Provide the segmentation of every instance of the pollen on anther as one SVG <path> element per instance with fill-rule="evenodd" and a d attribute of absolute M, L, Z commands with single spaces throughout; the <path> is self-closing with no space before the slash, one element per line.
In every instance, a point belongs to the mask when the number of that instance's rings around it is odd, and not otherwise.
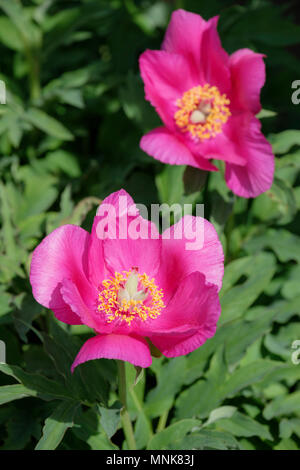
<path fill-rule="evenodd" d="M 139 319 L 144 322 L 149 318 L 154 319 L 158 317 L 165 306 L 163 300 L 163 291 L 156 286 L 154 279 L 150 279 L 145 273 L 139 275 L 136 267 L 129 271 L 124 271 L 121 273 L 116 272 L 114 277 L 102 281 L 99 291 L 98 298 L 98 304 L 97 308 L 99 313 L 104 314 L 106 321 L 110 323 L 116 320 L 127 323 L 130 326 L 133 320 Z M 137 274 L 140 289 L 149 294 L 149 298 L 146 303 L 142 300 L 136 300 L 132 298 L 128 299 L 122 298 L 121 302 L 118 296 L 120 289 L 124 289 L 125 284 L 129 277 L 132 273 Z"/>
<path fill-rule="evenodd" d="M 197 86 L 192 88 L 184 93 L 181 99 L 177 100 L 177 105 L 178 109 L 174 116 L 175 122 L 179 129 L 184 133 L 189 132 L 193 139 L 202 141 L 214 137 L 222 131 L 222 127 L 227 121 L 231 113 L 229 109 L 230 101 L 225 94 L 221 94 L 216 86 L 212 86 L 206 84 L 203 86 Z"/>

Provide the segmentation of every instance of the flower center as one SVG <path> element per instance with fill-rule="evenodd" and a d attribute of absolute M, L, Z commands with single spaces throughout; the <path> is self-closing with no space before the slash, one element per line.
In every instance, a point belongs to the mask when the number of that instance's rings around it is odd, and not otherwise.
<path fill-rule="evenodd" d="M 203 86 L 197 86 L 192 88 L 184 93 L 181 99 L 177 100 L 177 105 L 178 109 L 174 116 L 176 124 L 182 132 L 190 132 L 191 136 L 202 141 L 215 136 L 222 131 L 222 125 L 227 122 L 228 118 L 231 114 L 228 107 L 230 101 L 225 94 L 221 95 L 217 87 L 206 84 Z"/>
<path fill-rule="evenodd" d="M 155 284 L 154 279 L 150 279 L 145 273 L 141 274 L 138 273 L 138 268 L 133 268 L 129 271 L 124 271 L 121 273 L 116 272 L 113 278 L 104 280 L 99 288 L 98 303 L 98 312 L 104 314 L 108 324 L 115 320 L 124 321 L 130 326 L 132 321 L 135 319 L 146 321 L 149 316 L 152 320 L 160 316 L 161 311 L 165 306 L 162 299 L 163 293 L 161 289 L 159 290 Z"/>

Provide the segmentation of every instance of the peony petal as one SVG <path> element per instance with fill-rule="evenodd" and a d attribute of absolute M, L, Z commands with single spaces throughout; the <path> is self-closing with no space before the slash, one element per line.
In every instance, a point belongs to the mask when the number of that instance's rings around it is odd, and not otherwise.
<path fill-rule="evenodd" d="M 175 54 L 170 54 L 164 51 L 154 51 L 146 50 L 140 57 L 139 62 L 141 75 L 145 85 L 145 96 L 155 108 L 165 125 L 171 130 L 175 130 L 175 126 L 174 115 L 177 110 L 176 101 L 182 97 L 183 93 L 189 89 L 199 84 L 199 79 L 193 74 L 189 68 L 189 63 L 184 56 Z M 182 73 L 184 73 L 184 79 L 182 79 Z"/>
<path fill-rule="evenodd" d="M 186 57 L 190 65 L 190 69 L 193 71 L 194 75 L 198 77 L 198 84 L 204 83 L 204 71 L 201 60 L 201 48 L 203 33 L 210 26 L 200 15 L 180 9 L 173 12 L 165 36 L 162 46 L 162 49 L 170 53 L 182 55 Z"/>
<path fill-rule="evenodd" d="M 186 214 L 179 222 L 163 232 L 162 239 L 162 265 L 157 276 L 157 281 L 159 285 L 163 290 L 165 295 L 165 303 L 172 296 L 182 279 L 191 273 L 197 271 L 204 274 L 207 282 L 216 285 L 219 291 L 222 285 L 222 280 L 224 272 L 224 256 L 222 246 L 216 231 L 211 223 L 201 217 L 194 217 Z"/>
<path fill-rule="evenodd" d="M 217 86 L 220 92 L 228 94 L 230 92 L 231 84 L 230 79 L 229 56 L 225 50 L 223 49 L 217 29 L 218 19 L 220 17 L 213 17 L 208 21 L 208 25 L 203 34 L 201 45 L 201 67 L 203 68 L 204 78 L 206 83 Z"/>
<path fill-rule="evenodd" d="M 185 56 L 189 63 L 189 68 L 195 77 L 198 76 L 198 85 L 206 83 L 217 86 L 222 93 L 228 93 L 230 90 L 230 81 L 229 58 L 227 53 L 223 48 L 217 30 L 218 17 L 213 17 L 209 21 L 205 21 L 200 15 L 180 10 L 176 10 L 172 15 L 162 47 L 165 51 Z"/>
<path fill-rule="evenodd" d="M 106 265 L 112 275 L 116 272 L 127 271 L 136 266 L 140 273 L 145 273 L 149 276 L 155 275 L 160 265 L 161 242 L 159 233 L 154 223 L 150 222 L 141 216 L 137 207 L 126 191 L 115 193 L 110 199 L 106 199 L 106 205 L 109 205 L 111 212 L 107 220 L 108 228 L 108 232 L 103 241 L 103 253 Z M 96 229 L 98 236 L 103 236 L 103 224 Z M 100 216 L 101 205 L 96 216 Z M 148 210 L 143 205 L 144 211 Z"/>
<path fill-rule="evenodd" d="M 88 326 L 93 329 L 99 333 L 109 333 L 113 330 L 113 326 L 105 321 L 97 311 L 97 306 L 96 304 L 98 291 L 95 287 L 93 296 L 94 304 L 91 304 L 89 308 L 84 302 L 75 284 L 70 280 L 64 279 L 61 284 L 60 292 L 64 301 L 76 315 L 80 318 L 82 323 Z"/>
<path fill-rule="evenodd" d="M 199 143 L 191 143 L 190 146 L 192 151 L 200 153 L 204 159 L 213 159 L 222 160 L 226 162 L 233 163 L 237 165 L 245 165 L 246 161 L 245 157 L 240 154 L 239 148 L 236 147 L 235 142 L 231 137 L 231 117 L 229 117 L 229 121 L 225 124 L 223 126 L 222 132 L 218 134 L 213 138 L 208 139 L 203 141 Z"/>
<path fill-rule="evenodd" d="M 34 298 L 42 305 L 54 311 L 58 319 L 69 324 L 80 324 L 81 320 L 64 302 L 60 292 L 61 282 L 65 279 L 71 279 L 77 287 L 82 297 L 87 304 L 91 303 L 94 290 L 86 277 L 87 267 L 87 255 L 86 251 L 89 239 L 89 234 L 80 227 L 72 225 L 65 225 L 56 229 L 43 240 L 34 251 L 32 257 L 30 273 L 30 280 L 32 287 Z"/>
<path fill-rule="evenodd" d="M 187 146 L 181 141 L 165 127 L 161 127 L 153 130 L 143 136 L 140 142 L 140 147 L 148 154 L 162 162 L 177 165 L 187 165 L 209 171 L 215 171 L 218 169 L 206 159 L 193 155 Z"/>
<path fill-rule="evenodd" d="M 235 111 L 250 111 L 254 114 L 256 114 L 261 110 L 260 97 L 260 91 L 265 82 L 265 65 L 263 59 L 264 55 L 256 53 L 249 49 L 241 49 L 231 55 L 229 63 L 231 72 L 232 86 L 231 109 Z"/>
<path fill-rule="evenodd" d="M 152 362 L 150 351 L 148 345 L 145 340 L 129 336 L 112 334 L 110 335 L 98 335 L 89 339 L 81 348 L 72 365 L 71 370 L 73 372 L 75 368 L 80 364 L 90 360 L 105 358 L 108 359 L 115 359 L 127 361 L 136 366 L 145 368 L 150 366 Z"/>
<path fill-rule="evenodd" d="M 117 191 L 112 193 L 107 197 L 103 200 L 102 204 L 109 204 L 113 206 L 120 211 L 119 216 L 123 215 L 123 212 L 128 212 L 128 211 L 135 203 L 132 197 L 123 189 Z M 120 197 L 124 198 L 122 199 L 122 205 L 119 205 L 120 201 Z M 97 214 L 97 216 L 100 208 L 100 207 L 99 207 Z"/>
<path fill-rule="evenodd" d="M 102 280 L 106 279 L 110 274 L 104 261 L 103 244 L 104 235 L 103 230 L 106 230 L 112 236 L 114 235 L 113 231 L 116 227 L 115 216 L 120 216 L 119 210 L 127 211 L 129 207 L 135 206 L 134 201 L 128 193 L 122 189 L 113 193 L 103 200 L 98 209 L 94 219 L 88 249 L 89 273 L 89 278 L 94 285 L 99 286 Z M 111 218 L 111 224 L 109 221 Z"/>
<path fill-rule="evenodd" d="M 274 157 L 270 143 L 266 139 L 261 132 L 261 125 L 259 120 L 251 116 L 245 116 L 244 120 L 236 131 L 238 135 L 236 138 L 242 154 L 247 159 L 247 164 L 243 167 L 232 164 L 226 163 L 225 177 L 227 184 L 232 191 L 239 196 L 247 198 L 252 197 L 256 197 L 270 188 L 273 182 L 274 170 Z"/>
<path fill-rule="evenodd" d="M 165 311 L 152 323 L 152 331 L 148 336 L 154 345 L 167 357 L 173 357 L 187 354 L 200 346 L 209 338 L 215 334 L 217 322 L 219 318 L 221 310 L 216 286 L 205 282 L 205 276 L 198 272 L 195 272 L 183 279 Z"/>

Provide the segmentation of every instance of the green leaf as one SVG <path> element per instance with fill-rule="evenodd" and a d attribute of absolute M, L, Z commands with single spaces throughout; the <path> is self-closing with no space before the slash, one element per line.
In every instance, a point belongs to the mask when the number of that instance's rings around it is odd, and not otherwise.
<path fill-rule="evenodd" d="M 101 425 L 106 433 L 107 437 L 110 439 L 116 432 L 121 419 L 120 412 L 121 412 L 122 404 L 118 402 L 115 402 L 111 407 L 107 408 L 100 406 L 98 406 L 98 407 L 101 417 L 100 421 Z"/>
<path fill-rule="evenodd" d="M 280 437 L 286 439 L 291 437 L 294 432 L 299 438 L 300 436 L 300 418 L 295 418 L 287 419 L 285 418 L 280 421 Z"/>
<path fill-rule="evenodd" d="M 283 154 L 287 152 L 295 145 L 300 145 L 300 131 L 298 130 L 286 130 L 277 134 L 272 134 L 270 137 L 269 135 L 270 139 L 273 149 L 274 153 L 279 154 Z"/>
<path fill-rule="evenodd" d="M 84 198 L 75 206 L 71 215 L 65 219 L 65 223 L 68 223 L 77 225 L 81 225 L 88 213 L 95 205 L 98 206 L 103 202 L 99 199 L 95 197 L 87 197 L 85 198 Z"/>
<path fill-rule="evenodd" d="M 120 90 L 120 99 L 126 116 L 133 121 L 144 130 L 150 130 L 160 124 L 157 116 L 153 109 L 144 98 L 144 93 L 143 84 L 139 76 L 135 76 L 132 72 L 129 72 L 125 84 Z"/>
<path fill-rule="evenodd" d="M 7 17 L 0 17 L 0 37 L 1 43 L 5 45 L 13 50 L 18 51 L 22 49 L 23 47 L 22 41 L 20 39 L 17 28 L 15 26 Z"/>
<path fill-rule="evenodd" d="M 62 401 L 56 408 L 52 414 L 46 420 L 43 429 L 43 433 L 41 438 L 37 444 L 35 450 L 55 450 L 62 440 L 67 429 L 73 426 L 74 416 L 79 404 L 74 402 Z"/>
<path fill-rule="evenodd" d="M 43 399 L 48 400 L 59 398 L 70 398 L 70 396 L 63 385 L 59 383 L 49 379 L 41 375 L 35 374 L 31 374 L 24 371 L 18 366 L 11 366 L 7 364 L 0 363 L 0 371 L 7 375 L 14 377 L 14 378 L 25 386 L 27 390 L 29 389 L 30 393 L 38 396 Z"/>
<path fill-rule="evenodd" d="M 176 204 L 178 204 L 179 215 L 182 216 L 183 207 L 179 207 L 184 204 L 192 204 L 198 196 L 199 188 L 196 192 L 185 194 L 184 183 L 184 175 L 186 170 L 186 166 L 178 165 L 168 165 L 156 176 L 155 180 L 158 191 L 160 201 L 162 204 L 162 214 L 167 216 L 174 203 L 174 211 L 176 214 Z M 163 204 L 168 204 L 171 208 L 165 207 L 164 211 Z"/>
<path fill-rule="evenodd" d="M 117 448 L 107 437 L 100 423 L 100 415 L 96 407 L 84 412 L 80 408 L 78 411 L 75 418 L 74 422 L 74 426 L 71 431 L 80 439 L 89 445 L 92 450 L 116 450 Z"/>
<path fill-rule="evenodd" d="M 236 260 L 232 262 L 226 267 L 221 295 L 221 301 L 222 311 L 219 324 L 223 324 L 241 316 L 252 304 L 268 285 L 274 274 L 276 269 L 275 259 L 273 255 L 269 253 L 261 253 L 251 257 L 247 257 Z M 228 289 L 242 276 L 248 276 L 247 280 L 241 284 Z"/>
<path fill-rule="evenodd" d="M 19 384 L 15 385 L 9 385 L 1 386 L 0 389 L 0 405 L 7 403 L 11 401 L 18 400 L 26 397 L 33 396 L 37 396 L 37 392 L 33 390 L 31 390 L 23 385 Z"/>
<path fill-rule="evenodd" d="M 286 230 L 280 229 L 269 229 L 264 235 L 258 236 L 250 240 L 243 246 L 247 251 L 254 254 L 260 251 L 265 248 L 271 248 L 275 253 L 280 261 L 284 263 L 288 261 L 293 260 L 300 262 L 300 237 Z"/>
<path fill-rule="evenodd" d="M 292 299 L 298 296 L 299 292 L 298 285 L 299 287 L 300 277 L 300 265 L 299 265 L 291 267 L 288 273 L 288 277 L 282 285 L 281 294 L 287 299 Z"/>
<path fill-rule="evenodd" d="M 158 450 L 169 449 L 170 444 L 175 445 L 176 441 L 180 441 L 186 434 L 190 432 L 195 428 L 199 428 L 201 423 L 199 420 L 193 419 L 185 419 L 172 424 L 162 431 L 154 435 L 150 441 L 147 447 L 148 450 Z"/>
<path fill-rule="evenodd" d="M 15 26 L 19 33 L 22 39 L 25 42 L 24 47 L 29 44 L 37 46 L 40 42 L 40 32 L 36 25 L 30 20 L 26 10 L 22 6 L 17 0 L 0 0 L 0 6 L 11 20 Z"/>
<path fill-rule="evenodd" d="M 272 361 L 264 359 L 260 359 L 252 362 L 246 365 L 235 370 L 228 379 L 225 383 L 220 394 L 224 397 L 233 396 L 243 389 L 250 385 L 255 384 L 260 381 L 268 374 L 279 368 L 284 367 L 284 363 L 277 361 Z"/>
<path fill-rule="evenodd" d="M 225 356 L 228 364 L 235 364 L 240 360 L 241 360 L 247 349 L 250 346 L 258 339 L 267 333 L 271 329 L 272 321 L 277 317 L 278 313 L 276 309 L 260 307 L 255 307 L 251 309 L 256 313 L 253 317 L 251 322 L 244 319 L 231 322 L 229 322 L 223 326 L 226 327 L 223 332 L 221 331 L 225 344 Z M 250 310 L 247 315 L 252 311 Z"/>
<path fill-rule="evenodd" d="M 266 406 L 263 413 L 264 417 L 268 420 L 272 419 L 272 418 L 284 415 L 289 415 L 293 413 L 300 415 L 300 391 L 296 391 L 286 396 L 280 396 L 278 397 Z"/>
<path fill-rule="evenodd" d="M 267 118 L 269 117 L 273 117 L 277 115 L 277 113 L 273 111 L 264 109 L 262 109 L 257 115 L 256 117 L 259 119 Z"/>
<path fill-rule="evenodd" d="M 231 418 L 234 413 L 236 412 L 237 408 L 233 406 L 224 406 L 217 408 L 210 412 L 208 420 L 204 423 L 203 427 L 205 427 L 221 419 L 227 418 Z"/>
<path fill-rule="evenodd" d="M 56 150 L 56 151 L 48 153 L 45 159 L 47 163 L 48 168 L 55 171 L 62 170 L 66 174 L 72 178 L 76 178 L 80 176 L 81 172 L 76 157 L 71 153 L 64 150 Z"/>
<path fill-rule="evenodd" d="M 35 108 L 30 108 L 25 115 L 26 119 L 36 127 L 44 132 L 49 135 L 61 140 L 66 141 L 73 140 L 73 136 L 69 130 L 62 124 L 52 117 L 47 114 L 43 111 L 39 109 Z"/>
<path fill-rule="evenodd" d="M 40 428 L 38 420 L 30 408 L 30 407 L 21 409 L 15 408 L 13 415 L 9 420 L 7 424 L 7 430 L 8 436 L 1 450 L 16 450 L 23 449 L 29 443 L 31 436 L 34 436 L 40 432 Z"/>
<path fill-rule="evenodd" d="M 231 375 L 227 375 L 224 362 L 221 362 L 221 349 L 215 356 L 211 362 L 210 368 L 206 376 L 208 380 L 200 380 L 181 393 L 176 401 L 176 416 L 180 419 L 193 416 L 205 417 L 226 398 L 236 395 L 239 391 L 253 384 L 257 384 L 261 380 L 268 374 L 278 368 L 284 367 L 284 363 L 266 360 L 257 360 L 243 367 L 236 369 Z"/>
<path fill-rule="evenodd" d="M 193 194 L 194 193 L 202 190 L 205 186 L 208 174 L 208 172 L 194 167 L 187 166 L 185 170 L 183 175 L 184 191 L 185 195 Z"/>
<path fill-rule="evenodd" d="M 213 449 L 217 450 L 238 449 L 239 445 L 235 438 L 230 434 L 225 432 L 206 430 L 208 429 L 201 429 L 199 432 L 193 433 L 186 436 L 177 445 L 172 445 L 171 448 L 180 450 L 183 449 L 189 450 L 189 449 L 193 450 L 197 449 L 202 450 L 206 450 Z"/>
<path fill-rule="evenodd" d="M 134 434 L 136 442 L 137 448 L 138 449 L 142 449 L 146 447 L 148 442 L 152 435 L 151 422 L 146 416 L 144 412 L 143 411 L 143 407 L 141 404 L 141 409 L 137 417 L 136 424 L 135 422 Z"/>
<path fill-rule="evenodd" d="M 177 358 L 163 365 L 159 371 L 158 376 L 158 385 L 148 392 L 144 406 L 144 410 L 147 416 L 154 418 L 159 416 L 171 407 L 176 393 L 182 385 L 184 381 L 184 373 L 186 362 L 186 358 L 184 357 Z M 181 374 L 178 374 L 178 370 L 180 370 Z"/>
<path fill-rule="evenodd" d="M 30 329 L 33 319 L 37 317 L 41 313 L 41 308 L 39 304 L 32 299 L 30 295 L 25 295 L 22 299 L 20 307 L 13 313 L 13 318 L 16 329 L 22 341 L 27 342 L 27 334 Z"/>
<path fill-rule="evenodd" d="M 259 437 L 263 439 L 273 440 L 272 436 L 269 431 L 267 426 L 262 424 L 248 416 L 237 411 L 229 418 L 220 419 L 216 424 L 216 427 L 221 430 L 238 437 L 250 437 L 255 436 Z"/>
<path fill-rule="evenodd" d="M 180 419 L 192 416 L 196 416 L 201 418 L 207 416 L 213 409 L 217 407 L 223 397 L 222 388 L 226 376 L 227 370 L 224 355 L 224 349 L 223 345 L 220 345 L 213 357 L 210 363 L 210 366 L 206 374 L 206 380 L 200 380 L 184 391 L 180 394 L 176 401 L 176 416 Z"/>
<path fill-rule="evenodd" d="M 283 359 L 287 361 L 291 358 L 291 346 L 292 342 L 300 337 L 300 326 L 299 321 L 295 322 L 290 321 L 290 323 L 279 328 L 277 332 L 273 334 L 268 334 L 265 339 L 264 343 L 266 348 L 272 353 L 279 356 Z"/>
<path fill-rule="evenodd" d="M 90 361 L 76 368 L 73 374 L 71 374 L 71 366 L 79 350 L 82 345 L 82 341 L 68 333 L 57 321 L 52 319 L 50 324 L 52 337 L 48 336 L 44 336 L 45 340 L 44 343 L 45 349 L 52 359 L 57 370 L 64 380 L 69 395 L 85 401 L 106 403 L 108 392 L 108 384 L 106 378 L 107 376 L 112 383 L 114 378 L 114 373 L 110 371 L 112 375 L 108 376 L 108 371 L 104 366 L 106 360 Z M 110 367 L 114 367 L 113 361 L 109 361 Z"/>
<path fill-rule="evenodd" d="M 299 450 L 299 448 L 295 441 L 291 439 L 282 439 L 274 448 L 274 450 Z"/>

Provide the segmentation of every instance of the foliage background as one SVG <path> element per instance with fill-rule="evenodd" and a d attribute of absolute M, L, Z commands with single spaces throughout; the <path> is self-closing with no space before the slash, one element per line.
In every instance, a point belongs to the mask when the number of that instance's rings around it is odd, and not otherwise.
<path fill-rule="evenodd" d="M 33 300 L 28 278 L 31 251 L 45 235 L 63 223 L 81 224 L 89 230 L 98 200 L 123 187 L 140 203 L 204 202 L 206 216 L 216 225 L 226 252 L 226 268 L 223 288 L 221 292 L 222 314 L 215 337 L 190 355 L 170 360 L 156 359 L 135 387 L 130 386 L 129 405 L 139 448 L 160 449 L 298 449 L 300 442 L 300 366 L 291 362 L 292 342 L 300 338 L 299 308 L 300 258 L 299 228 L 300 186 L 300 147 L 299 106 L 291 103 L 292 81 L 300 78 L 300 65 L 297 56 L 300 34 L 293 2 L 278 3 L 261 0 L 234 2 L 227 0 L 139 1 L 129 0 L 34 0 L 30 1 L 0 0 L 0 79 L 6 82 L 8 104 L 0 106 L 0 200 L 1 206 L 0 261 L 0 337 L 7 346 L 7 364 L 0 364 L 0 449 L 108 449 L 127 448 L 120 428 L 115 361 L 93 361 L 79 367 L 71 378 L 70 365 L 81 344 L 91 335 L 87 328 L 60 324 Z M 237 199 L 228 191 L 221 175 L 210 174 L 200 192 L 203 176 L 182 167 L 165 166 L 143 154 L 138 145 L 140 137 L 160 122 L 145 98 L 138 70 L 138 56 L 146 48 L 159 49 L 171 11 L 179 7 L 199 13 L 205 18 L 220 14 L 219 30 L 224 46 L 229 53 L 245 46 L 266 54 L 267 81 L 262 93 L 263 130 L 270 140 L 277 156 L 275 180 L 271 190 L 254 200 Z M 128 380 L 133 383 L 135 371 L 127 367 Z"/>

